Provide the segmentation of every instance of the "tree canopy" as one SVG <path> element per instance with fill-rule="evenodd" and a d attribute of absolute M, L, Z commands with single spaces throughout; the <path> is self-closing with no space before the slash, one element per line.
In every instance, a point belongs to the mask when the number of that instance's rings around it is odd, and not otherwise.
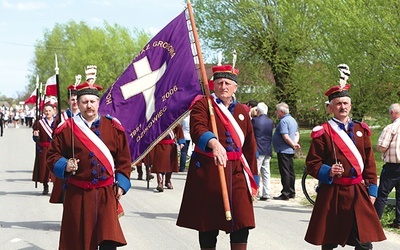
<path fill-rule="evenodd" d="M 329 87 L 338 84 L 339 76 L 337 65 L 343 63 L 349 64 L 351 73 L 350 79 L 353 108 L 353 116 L 358 119 L 387 117 L 387 111 L 390 104 L 397 101 L 399 96 L 398 65 L 399 36 L 397 32 L 400 25 L 400 3 L 396 1 L 372 0 L 328 0 L 324 1 L 318 0 L 223 0 L 219 1 L 207 0 L 195 0 L 194 4 L 195 16 L 203 45 L 212 53 L 222 51 L 226 58 L 230 58 L 233 48 L 238 52 L 238 65 L 241 71 L 239 79 L 242 85 L 237 95 L 242 102 L 252 99 L 265 102 L 270 106 L 274 106 L 281 101 L 287 102 L 298 119 L 309 121 L 323 119 L 325 110 L 323 104 L 326 98 L 323 94 Z M 223 63 L 229 63 L 228 59 Z"/>

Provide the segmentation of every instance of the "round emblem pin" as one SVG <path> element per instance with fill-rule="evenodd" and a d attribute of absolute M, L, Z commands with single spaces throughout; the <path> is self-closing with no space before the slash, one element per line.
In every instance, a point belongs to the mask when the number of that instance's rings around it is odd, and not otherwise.
<path fill-rule="evenodd" d="M 243 114 L 239 114 L 238 118 L 242 121 L 244 120 L 244 115 Z"/>
<path fill-rule="evenodd" d="M 361 131 L 357 131 L 356 134 L 358 137 L 362 137 L 363 133 Z"/>

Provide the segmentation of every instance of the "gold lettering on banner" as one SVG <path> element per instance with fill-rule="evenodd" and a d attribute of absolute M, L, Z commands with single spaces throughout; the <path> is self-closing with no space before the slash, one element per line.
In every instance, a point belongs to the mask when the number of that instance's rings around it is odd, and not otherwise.
<path fill-rule="evenodd" d="M 168 99 L 175 93 L 178 91 L 178 88 L 175 84 L 171 89 L 164 94 L 162 96 L 162 102 L 164 102 Z"/>
<path fill-rule="evenodd" d="M 139 56 L 145 52 L 150 49 L 150 45 L 148 44 L 147 43 L 146 47 L 143 48 L 138 55 Z"/>
<path fill-rule="evenodd" d="M 137 135 L 138 131 L 136 131 L 137 128 L 135 129 L 137 136 L 136 138 L 136 142 L 138 142 L 145 136 L 148 131 L 164 114 L 167 110 L 167 107 L 165 106 L 150 120 L 149 121 L 145 128 L 138 134 Z M 133 136 L 131 132 L 131 137 L 134 138 L 134 134 Z"/>
<path fill-rule="evenodd" d="M 162 41 L 156 41 L 154 42 L 153 43 L 153 47 L 160 47 L 167 50 L 169 53 L 171 57 L 171 59 L 173 58 L 176 53 L 174 48 L 170 43 Z"/>
<path fill-rule="evenodd" d="M 109 91 L 108 92 L 106 96 L 106 105 L 110 105 L 113 101 L 112 100 L 112 92 L 114 85 L 115 84 L 112 84 Z"/>
<path fill-rule="evenodd" d="M 132 138 L 138 133 L 142 126 L 141 124 L 133 130 L 130 134 L 131 139 Z"/>

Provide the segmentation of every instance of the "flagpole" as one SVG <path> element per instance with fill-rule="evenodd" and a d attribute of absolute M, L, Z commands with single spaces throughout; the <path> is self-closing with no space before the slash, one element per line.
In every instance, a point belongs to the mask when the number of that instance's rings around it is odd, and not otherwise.
<path fill-rule="evenodd" d="M 58 63 L 57 54 L 55 54 L 55 64 L 56 80 L 57 98 L 57 103 L 58 115 L 57 113 L 59 124 L 61 121 L 61 107 L 60 94 L 59 77 L 59 72 Z"/>
<path fill-rule="evenodd" d="M 35 188 L 37 188 L 37 186 L 39 175 L 39 162 L 40 164 L 39 157 L 40 157 L 38 151 L 39 153 L 39 137 L 37 137 L 35 143 L 35 159 L 36 163 L 35 176 Z M 39 106 L 40 102 L 39 98 L 39 77 L 37 74 L 36 81 L 36 101 L 35 120 L 36 128 L 33 128 L 37 130 L 38 130 L 38 126 L 39 122 L 38 123 L 39 115 Z"/>
<path fill-rule="evenodd" d="M 215 117 L 209 86 L 206 72 L 204 64 L 200 46 L 199 44 L 199 40 L 196 27 L 192 7 L 190 1 L 188 0 L 187 5 L 189 13 L 194 38 L 199 61 L 205 94 L 208 101 L 208 105 L 210 114 L 210 119 L 212 127 L 212 131 L 218 140 L 218 135 Z M 229 202 L 226 182 L 224 169 L 223 165 L 218 163 L 218 172 L 219 172 L 222 196 L 225 213 L 226 220 L 229 221 L 232 219 Z"/>

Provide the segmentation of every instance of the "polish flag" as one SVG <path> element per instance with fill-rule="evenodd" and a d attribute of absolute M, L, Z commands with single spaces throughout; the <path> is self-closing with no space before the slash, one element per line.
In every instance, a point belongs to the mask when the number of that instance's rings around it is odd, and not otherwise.
<path fill-rule="evenodd" d="M 47 79 L 45 89 L 45 95 L 48 96 L 57 96 L 57 92 L 56 79 L 56 75 L 54 75 Z"/>
<path fill-rule="evenodd" d="M 36 104 L 36 89 L 35 89 L 27 100 L 24 101 L 25 104 Z"/>

